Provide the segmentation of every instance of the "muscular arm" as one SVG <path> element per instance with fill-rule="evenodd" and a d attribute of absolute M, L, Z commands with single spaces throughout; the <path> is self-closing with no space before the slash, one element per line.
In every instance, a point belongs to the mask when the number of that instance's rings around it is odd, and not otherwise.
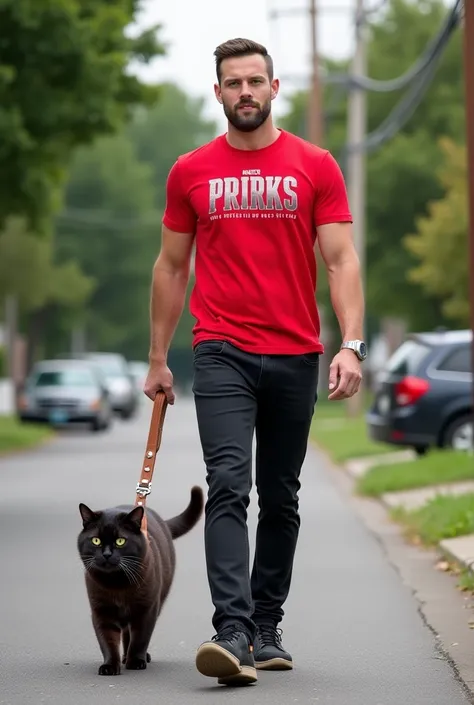
<path fill-rule="evenodd" d="M 318 239 L 320 251 L 328 272 L 331 299 L 339 324 L 343 341 L 363 339 L 364 300 L 359 261 L 353 242 L 351 222 L 325 224 L 318 227 Z"/>
<path fill-rule="evenodd" d="M 160 253 L 154 265 L 153 272 L 150 310 L 151 340 L 149 357 L 150 363 L 165 364 L 170 345 L 184 307 L 186 291 L 189 278 L 192 249 L 195 234 L 189 233 L 176 233 L 163 226 L 162 231 L 162 244 Z"/>

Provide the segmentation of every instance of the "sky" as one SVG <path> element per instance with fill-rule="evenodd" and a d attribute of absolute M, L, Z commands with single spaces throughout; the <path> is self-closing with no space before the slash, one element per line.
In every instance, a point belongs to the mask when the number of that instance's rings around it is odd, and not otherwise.
<path fill-rule="evenodd" d="M 273 56 L 276 76 L 281 80 L 280 95 L 274 103 L 273 109 L 276 116 L 283 114 L 287 105 L 285 97 L 295 90 L 306 87 L 310 70 L 310 43 L 309 0 L 239 0 L 231 3 L 225 0 L 146 0 L 136 26 L 141 29 L 157 23 L 164 25 L 160 36 L 168 45 L 167 56 L 156 60 L 151 65 L 134 70 L 144 80 L 152 82 L 173 81 L 182 87 L 188 94 L 206 98 L 206 116 L 216 121 L 220 132 L 225 131 L 226 125 L 222 110 L 214 96 L 215 69 L 213 53 L 218 44 L 233 37 L 246 37 L 264 44 Z M 320 54 L 334 58 L 348 57 L 353 49 L 353 30 L 354 0 L 318 0 L 318 41 Z M 281 16 L 275 20 L 270 19 L 270 12 L 284 9 L 303 10 L 292 16 Z M 381 0 L 366 0 L 369 7 L 377 5 Z"/>

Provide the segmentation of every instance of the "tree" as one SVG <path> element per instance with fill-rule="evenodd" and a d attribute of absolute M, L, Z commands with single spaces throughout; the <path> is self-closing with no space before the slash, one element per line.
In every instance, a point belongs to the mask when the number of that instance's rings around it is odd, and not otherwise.
<path fill-rule="evenodd" d="M 155 205 L 158 209 L 163 210 L 165 205 L 165 185 L 168 173 L 178 155 L 195 149 L 213 138 L 216 133 L 216 126 L 213 121 L 207 120 L 203 117 L 204 99 L 189 96 L 175 84 L 166 83 L 160 86 L 160 100 L 154 107 L 148 110 L 140 109 L 135 112 L 134 120 L 130 123 L 127 132 L 134 146 L 138 158 L 152 167 L 156 189 Z"/>
<path fill-rule="evenodd" d="M 47 230 L 52 212 L 59 207 L 61 187 L 66 177 L 66 168 L 72 153 L 77 145 L 90 143 L 96 136 L 116 130 L 134 105 L 153 103 L 157 95 L 156 88 L 143 84 L 127 70 L 130 60 L 146 62 L 165 51 L 156 38 L 157 28 L 152 28 L 136 38 L 131 38 L 124 32 L 139 10 L 141 0 L 0 0 L 0 193 L 0 226 L 9 215 L 24 215 L 34 232 Z"/>
<path fill-rule="evenodd" d="M 178 155 L 196 147 L 214 134 L 214 126 L 202 117 L 202 102 L 190 98 L 174 85 L 160 86 L 160 101 L 151 109 L 141 109 L 134 112 L 132 122 L 115 136 L 102 138 L 92 148 L 84 147 L 76 152 L 65 191 L 64 206 L 57 220 L 55 240 L 59 261 L 74 260 L 97 284 L 88 307 L 85 321 L 89 346 L 104 350 L 117 350 L 130 357 L 142 359 L 149 357 L 149 302 L 152 268 L 160 248 L 161 224 L 167 174 Z M 174 339 L 174 346 L 190 347 L 192 321 L 187 306 Z"/>
<path fill-rule="evenodd" d="M 184 91 L 174 84 L 167 83 L 160 86 L 160 101 L 149 110 L 137 110 L 135 116 L 127 131 L 140 161 L 148 164 L 153 171 L 155 187 L 155 206 L 161 214 L 164 210 L 166 197 L 165 183 L 169 172 L 178 155 L 189 152 L 214 138 L 217 129 L 214 122 L 203 117 L 204 99 L 188 96 Z M 190 348 L 194 321 L 189 310 L 189 300 L 194 284 L 194 275 L 192 274 L 189 282 L 185 307 L 173 340 L 173 349 Z M 159 245 L 157 241 L 157 253 Z"/>
<path fill-rule="evenodd" d="M 55 260 L 52 242 L 49 238 L 41 238 L 27 229 L 25 221 L 19 218 L 8 218 L 4 230 L 0 234 L 0 301 L 4 301 L 7 295 L 13 295 L 17 299 L 20 316 L 30 321 L 29 358 L 33 356 L 38 345 L 41 345 L 41 327 L 51 322 L 54 317 L 66 317 L 70 324 L 79 317 L 90 297 L 94 287 L 94 281 L 80 270 L 76 262 L 66 259 L 59 265 Z"/>
<path fill-rule="evenodd" d="M 75 156 L 65 194 L 65 206 L 58 219 L 55 240 L 60 261 L 72 259 L 97 282 L 85 319 L 89 340 L 96 349 L 117 349 L 132 355 L 142 350 L 144 333 L 148 329 L 148 301 L 151 272 L 159 239 L 160 218 L 154 207 L 154 187 L 151 169 L 136 158 L 132 145 L 123 132 L 115 136 L 103 138 L 92 148 L 81 148 Z"/>
<path fill-rule="evenodd" d="M 446 321 L 443 309 L 438 298 L 407 276 L 407 272 L 417 263 L 413 255 L 403 244 L 404 235 L 414 231 L 416 219 L 425 215 L 428 202 L 442 197 L 443 187 L 435 176 L 443 161 L 443 154 L 439 144 L 439 137 L 448 136 L 457 139 L 459 134 L 464 134 L 464 115 L 461 34 L 459 28 L 451 37 L 431 86 L 414 115 L 396 136 L 367 157 L 367 308 L 369 316 L 381 317 L 391 315 L 405 318 L 410 328 L 431 327 Z M 392 0 L 387 9 L 370 28 L 368 47 L 368 76 L 379 79 L 392 79 L 404 73 L 418 58 L 432 38 L 437 34 L 448 9 L 441 0 Z M 337 105 L 331 116 L 327 116 L 327 131 L 324 145 L 339 158 L 346 139 L 347 99 L 337 100 L 338 86 L 326 85 L 324 95 L 324 106 Z M 368 93 L 368 131 L 376 130 L 402 96 L 401 92 L 387 93 Z M 295 95 L 288 115 L 283 124 L 294 128 L 302 123 L 307 97 L 301 93 Z M 347 73 L 347 64 L 333 64 L 331 72 Z M 324 285 L 320 295 L 325 296 Z M 300 130 L 291 130 L 303 135 Z"/>
<path fill-rule="evenodd" d="M 429 203 L 427 216 L 417 218 L 417 232 L 404 238 L 406 247 L 419 261 L 418 266 L 413 268 L 409 274 L 410 279 L 420 285 L 429 295 L 433 295 L 441 300 L 444 314 L 457 325 L 468 326 L 470 313 L 468 295 L 469 270 L 468 245 L 467 160 L 466 148 L 448 139 L 442 139 L 441 146 L 446 161 L 438 175 L 439 181 L 445 192 L 441 199 Z"/>

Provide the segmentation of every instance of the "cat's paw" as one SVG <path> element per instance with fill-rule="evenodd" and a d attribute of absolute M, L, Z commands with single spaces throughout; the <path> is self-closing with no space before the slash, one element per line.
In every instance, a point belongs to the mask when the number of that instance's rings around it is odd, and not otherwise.
<path fill-rule="evenodd" d="M 151 661 L 151 655 L 147 651 L 146 658 L 147 663 L 150 663 Z M 127 659 L 127 655 L 125 654 L 122 659 L 122 664 L 124 664 L 125 666 Z"/>
<path fill-rule="evenodd" d="M 121 669 L 119 664 L 114 665 L 108 664 L 103 664 L 99 667 L 98 674 L 102 676 L 115 676 L 120 675 Z"/>
<path fill-rule="evenodd" d="M 147 662 L 145 659 L 134 657 L 127 659 L 126 664 L 126 670 L 145 670 L 147 667 Z"/>

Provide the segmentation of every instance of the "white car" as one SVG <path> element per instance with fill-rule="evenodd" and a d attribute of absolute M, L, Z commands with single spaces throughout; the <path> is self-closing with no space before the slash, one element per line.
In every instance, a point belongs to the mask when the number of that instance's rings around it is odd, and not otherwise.
<path fill-rule="evenodd" d="M 122 419 L 129 419 L 133 417 L 138 407 L 138 393 L 134 379 L 130 372 L 126 359 L 123 355 L 116 353 L 110 353 L 96 352 L 94 353 L 86 353 L 85 357 L 97 365 L 100 369 L 104 378 L 107 387 L 112 408 Z"/>

